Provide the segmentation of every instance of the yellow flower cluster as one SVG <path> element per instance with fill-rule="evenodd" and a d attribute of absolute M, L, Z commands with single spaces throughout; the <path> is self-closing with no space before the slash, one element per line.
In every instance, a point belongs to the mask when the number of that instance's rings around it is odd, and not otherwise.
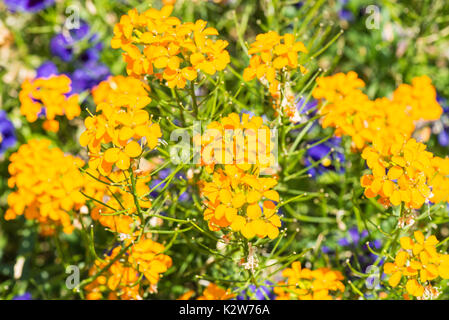
<path fill-rule="evenodd" d="M 372 170 L 372 174 L 364 175 L 361 179 L 361 184 L 365 189 L 365 195 L 369 198 L 380 196 L 379 201 L 385 205 L 398 205 L 403 202 L 408 208 L 417 209 L 421 208 L 423 204 L 429 201 L 436 203 L 448 200 L 449 194 L 449 179 L 445 176 L 449 174 L 449 159 L 443 159 L 435 156 L 430 152 L 426 151 L 426 146 L 413 139 L 408 140 L 403 136 L 397 134 L 387 139 L 377 137 L 373 143 L 372 147 L 366 147 L 361 155 L 366 160 L 368 167 Z"/>
<path fill-rule="evenodd" d="M 286 282 L 280 282 L 277 287 L 274 288 L 274 292 L 277 296 L 276 300 L 288 300 L 292 299 L 307 300 L 332 300 L 333 298 L 330 292 L 344 292 L 345 287 L 341 280 L 345 279 L 344 278 L 340 271 L 334 271 L 327 268 L 320 268 L 315 270 L 311 270 L 306 268 L 302 268 L 300 261 L 295 261 L 290 268 L 285 269 L 282 273 L 283 277 L 287 278 Z"/>
<path fill-rule="evenodd" d="M 212 75 L 224 69 L 230 61 L 229 53 L 225 49 L 228 45 L 228 41 L 218 40 L 214 41 L 208 37 L 218 35 L 217 29 L 206 27 L 207 22 L 198 19 L 195 23 L 182 23 L 177 17 L 170 17 L 174 6 L 168 5 L 159 10 L 151 8 L 140 14 L 136 9 L 130 10 L 127 15 L 122 16 L 119 23 L 114 26 L 114 36 L 111 42 L 112 48 L 120 48 L 126 52 L 122 54 L 127 65 L 127 73 L 132 76 L 154 75 L 158 78 L 165 81 L 170 88 L 185 88 L 187 81 L 194 81 L 198 76 L 199 71 Z"/>
<path fill-rule="evenodd" d="M 272 164 L 270 135 L 269 128 L 263 125 L 261 117 L 250 117 L 245 113 L 241 121 L 238 114 L 233 113 L 228 116 L 210 124 L 203 135 L 195 139 L 197 145 L 202 144 L 202 164 L 207 166 L 208 171 L 213 173 L 212 181 L 203 183 L 202 193 L 207 199 L 206 204 L 207 208 L 204 213 L 204 218 L 208 223 L 210 229 L 216 231 L 228 227 L 235 232 L 240 232 L 245 237 L 249 239 L 255 236 L 262 238 L 267 236 L 272 239 L 278 236 L 281 223 L 274 201 L 279 203 L 279 194 L 273 188 L 277 183 L 277 179 L 260 177 L 260 171 L 265 165 L 256 159 L 261 155 L 265 157 L 267 161 L 262 161 L 267 165 Z M 231 132 L 232 136 L 227 136 L 227 132 Z"/>
<path fill-rule="evenodd" d="M 441 115 L 443 110 L 436 100 L 436 92 L 429 78 L 425 76 L 414 78 L 411 85 L 403 84 L 393 93 L 393 99 L 381 98 L 372 101 L 359 89 L 364 87 L 364 82 L 358 78 L 357 74 L 352 71 L 346 74 L 340 73 L 327 77 L 317 78 L 317 86 L 313 92 L 314 99 L 323 99 L 326 103 L 319 109 L 322 117 L 322 127 L 335 127 L 337 136 L 347 135 L 352 138 L 353 148 L 361 150 L 377 136 L 381 135 L 385 138 L 398 133 L 410 138 L 414 130 L 416 121 L 421 120 L 437 120 Z"/>
<path fill-rule="evenodd" d="M 417 297 L 423 298 L 426 292 L 432 293 L 436 291 L 432 289 L 431 281 L 440 277 L 443 279 L 449 279 L 449 254 L 441 254 L 437 252 L 436 247 L 438 240 L 433 235 L 426 238 L 421 231 L 416 231 L 414 234 L 415 241 L 409 237 L 401 237 L 400 243 L 403 250 L 399 251 L 396 256 L 394 263 L 385 263 L 384 268 L 385 273 L 391 275 L 389 279 L 389 284 L 393 287 L 397 287 L 404 276 L 407 280 L 405 288 L 410 295 Z"/>
<path fill-rule="evenodd" d="M 64 115 L 70 120 L 80 115 L 81 110 L 78 103 L 79 99 L 78 94 L 73 94 L 67 97 L 66 95 L 71 91 L 71 80 L 65 75 L 60 75 L 47 78 L 38 78 L 31 80 L 26 80 L 22 83 L 21 90 L 19 94 L 19 99 L 21 104 L 20 109 L 21 114 L 25 116 L 29 122 L 35 122 L 40 114 L 45 115 L 46 120 L 43 125 L 45 130 L 55 132 L 59 131 L 59 123 L 54 117 Z"/>
<path fill-rule="evenodd" d="M 231 164 L 236 165 L 243 170 L 249 170 L 253 164 L 260 168 L 265 169 L 273 165 L 275 161 L 273 151 L 275 144 L 272 138 L 270 130 L 263 122 L 262 118 L 254 116 L 250 118 L 249 114 L 242 114 L 241 120 L 237 113 L 232 113 L 227 116 L 220 119 L 220 121 L 213 121 L 207 127 L 203 135 L 198 135 L 193 139 L 196 146 L 201 148 L 201 165 L 206 167 L 206 171 L 212 173 L 216 164 Z"/>
<path fill-rule="evenodd" d="M 140 156 L 145 147 L 153 150 L 158 144 L 158 140 L 162 135 L 159 124 L 152 122 L 148 113 L 143 108 L 151 102 L 147 92 L 148 87 L 138 79 L 114 77 L 96 88 L 94 96 L 96 101 L 100 101 L 96 109 L 97 114 L 86 118 L 85 122 L 86 130 L 80 137 L 80 145 L 89 147 L 89 168 L 98 169 L 102 175 L 110 175 L 114 166 L 121 170 L 129 170 L 133 160 Z"/>
<path fill-rule="evenodd" d="M 11 162 L 8 169 L 11 176 L 8 180 L 8 187 L 17 189 L 8 195 L 8 208 L 5 214 L 5 220 L 15 219 L 18 215 L 23 215 L 28 219 L 36 220 L 49 232 L 56 226 L 62 226 L 64 233 L 71 233 L 74 228 L 71 221 L 70 212 L 78 210 L 84 204 L 86 199 L 80 192 L 83 188 L 89 188 L 89 182 L 78 169 L 85 164 L 81 159 L 63 153 L 60 149 L 51 146 L 51 141 L 43 139 L 44 140 L 31 140 L 26 144 L 21 145 L 17 152 L 11 155 L 10 160 Z"/>
<path fill-rule="evenodd" d="M 437 100 L 437 95 L 436 90 L 433 86 L 430 78 L 426 76 L 412 78 L 412 85 L 402 84 L 396 89 L 393 96 L 393 100 L 402 106 L 405 106 L 405 113 L 414 120 L 438 120 L 441 116 L 443 111 Z"/>
<path fill-rule="evenodd" d="M 277 180 L 273 178 L 262 178 L 258 174 L 243 170 L 234 165 L 225 165 L 223 169 L 217 169 L 213 174 L 213 178 L 211 182 L 206 182 L 202 190 L 202 194 L 207 198 L 206 204 L 207 208 L 204 212 L 204 218 L 208 223 L 211 230 L 216 231 L 228 227 L 235 232 L 240 232 L 245 238 L 250 239 L 256 236 L 263 238 L 267 236 L 272 240 L 278 236 L 281 225 L 281 220 L 277 213 L 277 209 L 274 201 L 279 202 L 279 196 L 278 192 L 271 189 L 277 184 Z"/>
<path fill-rule="evenodd" d="M 251 57 L 249 66 L 244 71 L 243 78 L 246 82 L 256 78 L 269 88 L 270 94 L 274 97 L 279 97 L 281 84 L 280 80 L 281 72 L 287 72 L 295 69 L 299 67 L 304 74 L 306 70 L 298 62 L 298 52 L 308 53 L 308 51 L 302 42 L 296 41 L 293 34 L 286 34 L 282 36 L 273 30 L 269 32 L 257 35 L 255 40 L 250 46 L 248 53 Z"/>
<path fill-rule="evenodd" d="M 161 278 L 161 274 L 165 273 L 172 265 L 172 259 L 163 253 L 165 249 L 163 245 L 150 239 L 143 239 L 130 247 L 122 257 L 122 259 L 116 259 L 106 272 L 100 275 L 92 282 L 84 288 L 88 293 L 85 297 L 89 300 L 98 300 L 104 298 L 106 293 L 109 300 L 117 299 L 128 300 L 134 300 L 141 299 L 144 291 L 143 287 L 148 284 L 150 293 L 157 292 L 157 284 Z M 106 256 L 104 261 L 97 260 L 94 267 L 91 268 L 89 275 L 93 276 L 116 258 L 122 247 L 117 247 L 112 250 L 111 254 Z"/>
<path fill-rule="evenodd" d="M 198 297 L 197 300 L 227 300 L 231 299 L 235 297 L 235 295 L 231 293 L 231 290 L 229 289 L 226 290 L 213 283 L 209 283 L 209 284 L 204 290 L 202 296 Z"/>

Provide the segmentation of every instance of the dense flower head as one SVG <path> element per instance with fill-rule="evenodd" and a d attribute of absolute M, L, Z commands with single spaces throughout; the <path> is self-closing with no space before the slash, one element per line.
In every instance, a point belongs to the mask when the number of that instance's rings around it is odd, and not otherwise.
<path fill-rule="evenodd" d="M 16 153 L 12 154 L 10 158 L 11 162 L 8 169 L 11 176 L 8 180 L 8 186 L 16 189 L 8 197 L 8 208 L 5 214 L 5 220 L 14 219 L 18 216 L 23 215 L 28 219 L 37 220 L 41 225 L 62 226 L 65 233 L 71 233 L 74 228 L 71 222 L 70 212 L 78 210 L 84 204 L 86 199 L 80 192 L 85 184 L 85 178 L 78 169 L 85 164 L 82 160 L 71 155 L 65 155 L 62 150 L 52 146 L 50 140 L 31 140 L 26 144 L 21 145 Z"/>
<path fill-rule="evenodd" d="M 91 283 L 84 288 L 88 293 L 86 298 L 90 300 L 98 300 L 106 297 L 109 299 L 134 300 L 143 300 L 144 286 L 148 286 L 148 290 L 151 294 L 157 292 L 157 286 L 162 274 L 166 272 L 172 265 L 172 259 L 163 253 L 165 249 L 164 245 L 149 239 L 142 239 L 131 246 L 120 259 L 116 260 L 104 273 L 99 276 Z M 103 261 L 97 260 L 94 267 L 91 268 L 90 275 L 94 275 L 108 265 L 118 255 L 122 248 L 119 246 L 114 248 L 110 254 L 105 256 Z M 139 281 L 142 277 L 144 281 Z"/>
<path fill-rule="evenodd" d="M 4 110 L 0 110 L 0 156 L 2 156 L 6 151 L 8 149 L 12 147 L 16 144 L 17 140 L 14 126 L 12 122 L 8 119 L 7 114 Z"/>
<path fill-rule="evenodd" d="M 211 230 L 217 231 L 223 228 L 229 228 L 234 232 L 240 232 L 245 238 L 250 239 L 256 236 L 260 238 L 268 236 L 271 240 L 277 237 L 281 226 L 281 222 L 275 202 L 279 202 L 279 194 L 272 188 L 277 184 L 277 180 L 273 178 L 261 177 L 256 173 L 242 169 L 234 165 L 225 165 L 223 169 L 217 168 L 213 174 L 212 182 L 205 182 L 201 193 L 207 198 L 206 204 L 207 208 L 204 212 L 204 218 L 208 223 Z"/>
<path fill-rule="evenodd" d="M 359 89 L 364 87 L 364 82 L 358 78 L 357 74 L 352 71 L 346 74 L 340 72 L 332 76 L 317 78 L 317 86 L 313 92 L 314 98 L 321 99 L 326 102 L 319 109 L 322 119 L 322 127 L 335 127 L 337 136 L 346 135 L 351 137 L 354 148 L 360 150 L 373 141 L 376 136 L 381 135 L 385 138 L 395 134 L 402 134 L 411 137 L 417 121 L 422 120 L 437 120 L 443 111 L 436 99 L 436 92 L 428 77 L 420 77 L 412 79 L 413 85 L 402 84 L 395 92 L 393 99 L 383 98 L 371 100 Z M 428 104 L 429 112 L 425 109 Z M 416 93 L 422 91 L 422 94 Z"/>
<path fill-rule="evenodd" d="M 95 89 L 94 100 L 99 101 L 96 110 L 96 114 L 85 119 L 86 131 L 80 136 L 80 145 L 89 147 L 89 167 L 99 170 L 101 174 L 108 175 L 115 165 L 119 170 L 128 170 L 132 164 L 132 161 L 140 156 L 145 148 L 154 149 L 158 144 L 158 140 L 162 135 L 159 125 L 153 122 L 144 107 L 151 102 L 147 92 L 147 86 L 139 80 L 132 78 L 120 78 L 116 83 L 116 78 L 110 78 L 107 84 L 101 84 Z"/>
<path fill-rule="evenodd" d="M 203 135 L 198 135 L 194 138 L 194 142 L 197 147 L 201 148 L 201 165 L 205 166 L 208 172 L 213 172 L 214 168 L 216 164 L 233 164 L 244 170 L 249 170 L 253 165 L 261 169 L 266 169 L 274 165 L 275 159 L 274 151 L 275 145 L 271 132 L 268 126 L 264 125 L 262 118 L 243 113 L 241 117 L 236 113 L 232 113 L 216 121 L 211 122 L 207 127 Z"/>
<path fill-rule="evenodd" d="M 407 116 L 414 120 L 435 120 L 439 119 L 443 112 L 443 110 L 437 100 L 437 94 L 431 80 L 428 76 L 420 76 L 412 79 L 412 84 L 402 84 L 393 92 L 393 100 L 397 103 L 404 106 Z"/>
<path fill-rule="evenodd" d="M 337 294 L 337 291 L 344 292 L 345 287 L 342 281 L 344 278 L 341 272 L 332 270 L 327 268 L 320 268 L 315 270 L 311 270 L 306 268 L 302 268 L 300 261 L 292 262 L 291 268 L 287 268 L 282 272 L 282 276 L 286 278 L 286 281 L 279 282 L 277 287 L 273 288 L 278 300 L 333 300 L 333 294 Z"/>
<path fill-rule="evenodd" d="M 404 203 L 408 208 L 417 209 L 421 208 L 424 203 L 429 202 L 437 203 L 443 201 L 447 201 L 449 194 L 449 182 L 446 177 L 449 163 L 449 159 L 443 159 L 435 156 L 430 152 L 426 151 L 426 146 L 418 142 L 414 139 L 406 139 L 403 135 L 397 134 L 388 140 L 380 138 L 378 138 L 373 142 L 373 146 L 364 149 L 362 156 L 367 161 L 367 166 L 371 169 L 372 173 L 362 177 L 361 183 L 365 190 L 365 195 L 369 198 L 380 196 L 379 201 L 386 205 L 397 205 Z"/>
<path fill-rule="evenodd" d="M 384 273 L 391 275 L 388 282 L 393 287 L 397 287 L 403 278 L 407 279 L 405 289 L 412 296 L 420 298 L 425 298 L 426 291 L 432 291 L 432 281 L 438 278 L 449 279 L 449 255 L 438 253 L 436 247 L 439 242 L 436 237 L 432 235 L 426 238 L 421 231 L 415 231 L 414 236 L 415 240 L 409 237 L 403 237 L 400 239 L 401 249 L 396 256 L 394 262 L 389 262 L 384 265 Z"/>
<path fill-rule="evenodd" d="M 199 71 L 211 76 L 218 71 L 224 70 L 231 60 L 226 48 L 229 42 L 222 40 L 213 40 L 208 37 L 218 35 L 217 29 L 206 27 L 207 22 L 198 19 L 195 23 L 188 22 L 183 24 L 177 17 L 170 17 L 174 6 L 168 5 L 159 10 L 151 8 L 140 14 L 136 9 L 130 10 L 127 15 L 122 16 L 119 23 L 114 26 L 114 36 L 111 42 L 112 48 L 121 48 L 124 52 L 123 57 L 127 65 L 127 71 L 129 75 L 138 76 L 152 75 L 164 82 L 171 88 L 184 88 L 187 82 L 197 79 Z"/>
<path fill-rule="evenodd" d="M 303 43 L 295 40 L 294 34 L 285 34 L 282 36 L 273 30 L 269 32 L 257 35 L 255 40 L 250 46 L 248 53 L 251 57 L 249 66 L 244 70 L 243 77 L 246 82 L 256 78 L 268 87 L 271 95 L 277 97 L 279 96 L 280 76 L 280 72 L 285 71 L 291 71 L 299 67 L 302 73 L 306 71 L 303 66 L 299 65 L 298 56 L 298 52 L 308 53 L 308 51 Z"/>
<path fill-rule="evenodd" d="M 234 298 L 235 295 L 231 293 L 231 289 L 224 289 L 213 283 L 209 283 L 207 287 L 204 289 L 203 293 L 199 298 L 198 296 L 197 300 L 228 300 Z"/>
<path fill-rule="evenodd" d="M 67 119 L 71 120 L 80 115 L 81 109 L 78 102 L 80 97 L 76 94 L 68 95 L 71 90 L 71 80 L 65 75 L 54 75 L 46 78 L 36 78 L 31 80 L 27 79 L 22 83 L 21 90 L 19 94 L 20 104 L 21 102 L 20 110 L 21 114 L 25 116 L 29 122 L 35 122 L 41 115 L 47 119 L 42 126 L 48 131 L 59 131 L 59 122 L 54 118 L 65 115 Z"/>

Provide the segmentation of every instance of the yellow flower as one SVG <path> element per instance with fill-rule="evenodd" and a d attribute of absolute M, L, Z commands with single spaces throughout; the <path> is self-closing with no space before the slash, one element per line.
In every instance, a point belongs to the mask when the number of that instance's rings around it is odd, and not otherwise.
<path fill-rule="evenodd" d="M 166 272 L 172 265 L 172 259 L 168 256 L 162 253 L 165 249 L 163 245 L 156 242 L 150 239 L 144 239 L 132 245 L 123 255 L 121 259 L 116 260 L 105 272 L 84 288 L 87 292 L 86 298 L 89 300 L 97 300 L 105 298 L 113 300 L 117 299 L 128 300 L 141 300 L 146 286 L 148 285 L 148 290 L 151 294 L 157 291 L 157 285 L 162 274 Z M 103 261 L 97 260 L 89 272 L 90 276 L 94 275 L 109 264 L 118 254 L 122 249 L 120 246 L 113 249 L 109 255 L 106 255 Z M 125 241 L 124 245 L 129 244 Z"/>
<path fill-rule="evenodd" d="M 277 287 L 274 288 L 274 293 L 277 295 L 276 300 L 288 300 L 292 299 L 305 300 L 332 300 L 333 298 L 331 294 L 333 292 L 344 292 L 345 287 L 342 281 L 344 278 L 341 272 L 328 269 L 329 268 L 321 268 L 314 270 L 301 268 L 301 262 L 297 261 L 292 263 L 291 268 L 284 269 L 281 276 L 287 278 L 285 282 L 283 281 L 279 282 Z"/>
<path fill-rule="evenodd" d="M 111 42 L 112 48 L 120 48 L 126 52 L 122 55 L 127 65 L 127 73 L 132 76 L 140 77 L 146 75 L 152 75 L 161 80 L 165 80 L 166 85 L 171 88 L 184 88 L 188 81 L 194 81 L 197 77 L 199 71 L 212 75 L 219 71 L 224 70 L 230 62 L 230 57 L 226 49 L 228 41 L 210 39 L 210 37 L 218 35 L 217 29 L 206 27 L 207 22 L 198 19 L 195 23 L 182 23 L 178 18 L 170 16 L 173 9 L 173 5 L 168 5 L 159 10 L 152 8 L 140 14 L 136 9 L 130 10 L 127 15 L 122 16 L 119 23 L 114 26 L 114 36 Z"/>
<path fill-rule="evenodd" d="M 59 124 L 55 118 L 57 116 L 61 116 L 65 115 L 69 121 L 80 115 L 81 110 L 78 102 L 79 98 L 77 94 L 67 95 L 71 90 L 71 80 L 65 75 L 59 75 L 46 78 L 38 78 L 31 80 L 26 80 L 22 83 L 21 90 L 19 94 L 19 99 L 21 104 L 20 109 L 21 114 L 26 116 L 28 122 L 34 122 L 38 119 L 39 115 L 43 116 L 47 119 L 44 123 L 43 128 L 48 131 L 57 132 L 59 129 Z"/>
<path fill-rule="evenodd" d="M 426 288 L 433 288 L 429 282 L 440 277 L 444 279 L 449 279 L 449 255 L 445 254 L 441 254 L 436 251 L 436 247 L 438 240 L 433 235 L 426 238 L 421 231 L 416 231 L 414 234 L 415 241 L 409 237 L 401 237 L 400 242 L 402 250 L 397 253 L 394 263 L 389 262 L 384 264 L 384 272 L 391 275 L 388 282 L 393 287 L 398 287 L 404 275 L 407 279 L 405 288 L 410 295 L 422 298 Z"/>
<path fill-rule="evenodd" d="M 209 285 L 204 290 L 202 296 L 198 297 L 197 301 L 198 300 L 227 300 L 232 299 L 235 295 L 231 293 L 230 289 L 226 290 L 220 287 L 213 283 L 209 283 Z"/>
<path fill-rule="evenodd" d="M 5 220 L 11 220 L 23 214 L 26 219 L 37 220 L 47 235 L 54 232 L 57 226 L 62 226 L 64 233 L 71 233 L 74 228 L 70 212 L 79 210 L 86 200 L 80 191 L 90 188 L 90 184 L 79 170 L 85 164 L 82 160 L 71 155 L 65 155 L 63 151 L 55 147 L 51 147 L 50 140 L 31 140 L 27 143 L 20 146 L 17 152 L 11 155 L 8 170 L 11 176 L 8 180 L 8 187 L 16 189 L 9 194 L 7 199 L 9 207 L 5 214 Z"/>
<path fill-rule="evenodd" d="M 447 191 L 449 187 L 449 182 L 447 178 L 440 175 L 440 172 L 444 174 L 447 173 L 438 169 L 438 167 L 444 160 L 440 158 L 435 159 L 432 153 L 426 151 L 426 146 L 413 139 L 407 139 L 399 134 L 386 139 L 383 137 L 377 137 L 373 142 L 373 146 L 364 148 L 362 156 L 366 161 L 367 165 L 371 170 L 373 174 L 363 176 L 361 180 L 361 184 L 365 189 L 365 195 L 369 198 L 380 196 L 380 202 L 386 205 L 399 205 L 402 201 L 408 208 L 419 209 L 427 201 L 437 202 L 446 201 L 448 196 Z M 434 189 L 437 193 L 432 193 Z"/>
<path fill-rule="evenodd" d="M 335 127 L 337 136 L 346 135 L 352 137 L 352 145 L 354 149 L 361 150 L 368 144 L 373 142 L 376 137 L 386 140 L 391 136 L 398 134 L 410 138 L 415 128 L 416 122 L 420 120 L 437 120 L 443 111 L 436 100 L 436 92 L 428 77 L 413 78 L 411 86 L 404 84 L 395 91 L 393 99 L 381 98 L 371 101 L 361 90 L 365 85 L 363 81 L 359 79 L 356 73 L 352 71 L 346 74 L 340 72 L 332 76 L 317 78 L 317 86 L 313 92 L 314 98 L 325 102 L 318 111 L 322 116 L 322 127 Z"/>
<path fill-rule="evenodd" d="M 284 71 L 291 71 L 299 68 L 302 73 L 306 73 L 306 69 L 298 63 L 298 53 L 308 53 L 308 51 L 302 42 L 295 42 L 295 37 L 291 34 L 287 34 L 280 36 L 276 31 L 269 31 L 269 32 L 257 35 L 255 40 L 250 46 L 248 53 L 251 57 L 249 66 L 243 71 L 243 80 L 250 81 L 256 78 L 264 84 L 268 88 L 271 95 L 275 101 L 274 106 L 281 105 L 280 96 L 280 73 Z M 287 111 L 282 109 L 281 111 Z"/>
<path fill-rule="evenodd" d="M 140 157 L 145 147 L 153 149 L 157 146 L 158 140 L 162 135 L 159 125 L 151 120 L 148 112 L 142 109 L 152 101 L 148 96 L 148 87 L 142 82 L 132 78 L 115 77 L 107 80 L 94 89 L 94 100 L 98 101 L 97 110 L 98 114 L 85 118 L 86 131 L 80 135 L 80 145 L 89 147 L 89 167 L 99 170 L 101 174 L 106 175 L 110 174 L 114 166 L 121 170 L 127 170 L 131 165 L 133 160 Z"/>

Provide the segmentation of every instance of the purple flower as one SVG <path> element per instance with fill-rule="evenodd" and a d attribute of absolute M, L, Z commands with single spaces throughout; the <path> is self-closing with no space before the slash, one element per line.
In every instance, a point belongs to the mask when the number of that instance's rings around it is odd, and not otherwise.
<path fill-rule="evenodd" d="M 239 300 L 273 300 L 275 299 L 275 295 L 273 291 L 273 283 L 269 281 L 265 281 L 264 284 L 257 287 L 255 285 L 251 285 L 243 292 L 239 295 L 238 295 L 236 299 Z"/>
<path fill-rule="evenodd" d="M 6 113 L 4 110 L 0 110 L 0 155 L 3 155 L 6 151 L 8 149 L 12 147 L 16 144 L 17 140 L 15 133 L 15 129 L 12 123 L 8 118 Z"/>
<path fill-rule="evenodd" d="M 46 61 L 48 62 L 44 62 L 36 71 L 36 77 L 39 78 L 47 78 L 53 75 L 57 75 L 58 74 L 58 70 L 56 65 L 52 62 L 50 61 Z"/>
<path fill-rule="evenodd" d="M 344 237 L 337 239 L 337 246 L 331 244 L 322 246 L 322 253 L 330 256 L 337 257 L 336 252 L 349 251 L 353 253 L 350 258 L 350 262 L 353 267 L 360 267 L 360 272 L 369 272 L 368 267 L 375 264 L 375 263 L 379 257 L 368 249 L 367 244 L 369 237 L 368 231 L 366 230 L 359 231 L 357 227 L 353 227 L 349 229 Z M 369 241 L 369 245 L 372 250 L 380 250 L 382 246 L 382 242 L 376 238 L 375 240 Z M 353 277 L 352 271 L 348 268 L 346 271 L 349 277 Z M 385 259 L 381 259 L 378 265 L 382 265 Z M 346 257 L 340 256 L 341 259 L 346 259 Z"/>
<path fill-rule="evenodd" d="M 352 12 L 346 9 L 341 9 L 339 12 L 339 18 L 342 20 L 348 21 L 352 21 L 354 20 L 354 16 L 353 16 Z"/>
<path fill-rule="evenodd" d="M 19 295 L 18 295 L 12 298 L 12 300 L 32 300 L 32 298 L 31 293 L 27 292 L 23 293 L 25 294 Z"/>
<path fill-rule="evenodd" d="M 309 100 L 311 101 L 306 102 L 306 99 L 303 97 L 297 102 L 296 107 L 298 111 L 300 114 L 304 114 L 308 113 L 313 109 L 317 107 L 318 103 L 315 99 Z M 316 110 L 313 110 L 311 113 L 313 116 L 316 112 Z"/>
<path fill-rule="evenodd" d="M 437 137 L 439 145 L 443 147 L 447 147 L 449 144 L 449 104 L 448 104 L 446 99 L 440 96 L 437 96 L 437 100 L 438 102 L 442 107 L 444 112 L 440 120 L 436 121 L 434 125 L 434 131 L 439 132 Z"/>
<path fill-rule="evenodd" d="M 18 11 L 23 12 L 29 12 L 34 13 L 42 10 L 49 6 L 53 5 L 55 1 L 53 0 L 4 0 L 5 5 L 9 8 L 8 9 L 14 12 Z"/>
<path fill-rule="evenodd" d="M 338 168 L 340 167 L 336 164 L 338 163 L 342 164 L 345 160 L 344 154 L 336 150 L 341 146 L 341 138 L 331 138 L 331 139 L 307 149 L 305 159 L 305 165 L 309 167 L 308 172 L 313 178 L 324 173 L 328 171 L 334 171 L 338 170 L 340 173 L 344 171 L 343 167 Z M 314 163 L 323 160 L 322 163 L 313 167 L 312 167 Z M 318 141 L 314 140 L 309 142 L 312 145 Z"/>
<path fill-rule="evenodd" d="M 53 37 L 50 42 L 50 49 L 53 55 L 55 55 L 65 62 L 73 61 L 74 55 L 74 50 L 78 42 L 85 39 L 88 36 L 90 29 L 89 25 L 86 22 L 82 21 L 79 28 L 75 29 L 71 29 L 68 35 L 61 33 L 58 34 Z"/>
<path fill-rule="evenodd" d="M 110 74 L 108 67 L 103 64 L 94 61 L 90 61 L 84 65 L 79 69 L 76 69 L 70 76 L 72 83 L 72 93 L 80 93 L 86 90 L 90 89 L 95 86 L 102 81 L 106 80 Z"/>

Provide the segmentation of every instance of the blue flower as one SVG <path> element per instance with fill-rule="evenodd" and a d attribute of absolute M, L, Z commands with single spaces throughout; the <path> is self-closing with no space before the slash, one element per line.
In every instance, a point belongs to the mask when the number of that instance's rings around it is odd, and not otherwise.
<path fill-rule="evenodd" d="M 58 74 L 58 70 L 56 65 L 52 62 L 51 61 L 47 61 L 42 64 L 41 65 L 36 71 L 36 77 L 39 78 L 47 78 L 53 75 L 57 75 Z"/>
<path fill-rule="evenodd" d="M 438 141 L 439 145 L 443 147 L 447 147 L 449 144 L 449 105 L 447 102 L 447 100 L 442 97 L 438 96 L 437 99 L 438 103 L 442 106 L 443 110 L 443 114 L 440 120 L 436 121 L 434 126 L 434 130 L 439 131 L 438 136 Z"/>
<path fill-rule="evenodd" d="M 42 10 L 49 6 L 53 5 L 55 1 L 53 0 L 4 0 L 4 2 L 8 8 L 8 9 L 12 11 L 29 12 L 34 13 Z"/>
<path fill-rule="evenodd" d="M 352 252 L 350 262 L 353 267 L 358 266 L 361 268 L 361 272 L 369 272 L 369 267 L 375 264 L 379 256 L 370 251 L 367 246 L 367 243 L 369 239 L 367 230 L 359 231 L 357 227 L 352 227 L 347 232 L 347 236 L 337 239 L 338 251 L 348 251 Z M 380 250 L 382 246 L 382 242 L 376 239 L 368 242 L 372 250 Z M 329 256 L 335 256 L 337 251 L 328 246 L 324 246 L 321 248 L 323 253 Z M 382 265 L 385 259 L 381 259 L 378 265 Z M 347 270 L 348 275 L 352 274 L 349 268 Z"/>
<path fill-rule="evenodd" d="M 32 300 L 32 296 L 31 293 L 27 292 L 23 293 L 25 294 L 19 295 L 18 295 L 12 298 L 12 300 Z"/>
<path fill-rule="evenodd" d="M 73 60 L 75 48 L 79 41 L 83 40 L 88 36 L 90 29 L 89 25 L 86 22 L 82 21 L 79 28 L 75 29 L 71 29 L 68 35 L 61 33 L 58 34 L 53 37 L 50 42 L 50 49 L 53 55 L 58 56 L 62 60 L 66 62 Z"/>
<path fill-rule="evenodd" d="M 315 145 L 311 148 L 307 149 L 305 157 L 305 165 L 309 167 L 308 172 L 313 178 L 324 173 L 328 171 L 334 171 L 338 170 L 340 173 L 344 172 L 344 167 L 339 165 L 345 161 L 344 153 L 337 151 L 341 144 L 341 138 L 332 138 L 322 143 Z M 323 160 L 319 165 L 312 167 L 313 163 Z M 310 146 L 314 144 L 318 141 L 314 140 L 309 142 Z"/>
<path fill-rule="evenodd" d="M 299 113 L 302 114 L 308 114 L 310 111 L 310 115 L 314 116 L 316 112 L 316 108 L 318 104 L 317 100 L 313 99 L 306 102 L 306 99 L 303 97 L 297 102 L 296 107 Z"/>
<path fill-rule="evenodd" d="M 68 35 L 61 33 L 54 36 L 50 42 L 50 49 L 53 54 L 65 62 L 71 62 L 75 70 L 68 75 L 72 82 L 72 90 L 70 94 L 83 92 L 92 88 L 102 81 L 106 80 L 110 76 L 110 72 L 107 66 L 99 62 L 101 52 L 103 48 L 103 44 L 98 41 L 98 35 L 94 34 L 89 37 L 90 33 L 90 27 L 86 22 L 82 21 L 79 28 L 70 30 Z M 80 41 L 86 41 L 89 47 L 79 53 Z"/>
<path fill-rule="evenodd" d="M 15 133 L 15 129 L 11 121 L 7 118 L 7 114 L 4 110 L 0 110 L 0 155 L 4 154 L 6 150 L 12 147 L 16 144 L 17 140 Z"/>
<path fill-rule="evenodd" d="M 265 281 L 263 285 L 258 286 L 260 287 L 256 287 L 256 285 L 251 285 L 243 292 L 239 295 L 238 295 L 236 299 L 239 300 L 273 300 L 275 299 L 275 295 L 273 291 L 273 283 L 269 281 Z"/>
<path fill-rule="evenodd" d="M 354 17 L 351 11 L 348 10 L 343 8 L 343 9 L 340 10 L 338 14 L 339 14 L 339 18 L 342 20 L 349 21 L 353 21 L 354 19 Z"/>
<path fill-rule="evenodd" d="M 92 88 L 102 81 L 106 80 L 110 74 L 108 67 L 103 64 L 99 63 L 95 61 L 89 61 L 88 63 L 84 64 L 81 68 L 77 69 L 71 74 L 69 76 L 72 82 L 72 93 L 80 93 L 84 91 Z"/>

